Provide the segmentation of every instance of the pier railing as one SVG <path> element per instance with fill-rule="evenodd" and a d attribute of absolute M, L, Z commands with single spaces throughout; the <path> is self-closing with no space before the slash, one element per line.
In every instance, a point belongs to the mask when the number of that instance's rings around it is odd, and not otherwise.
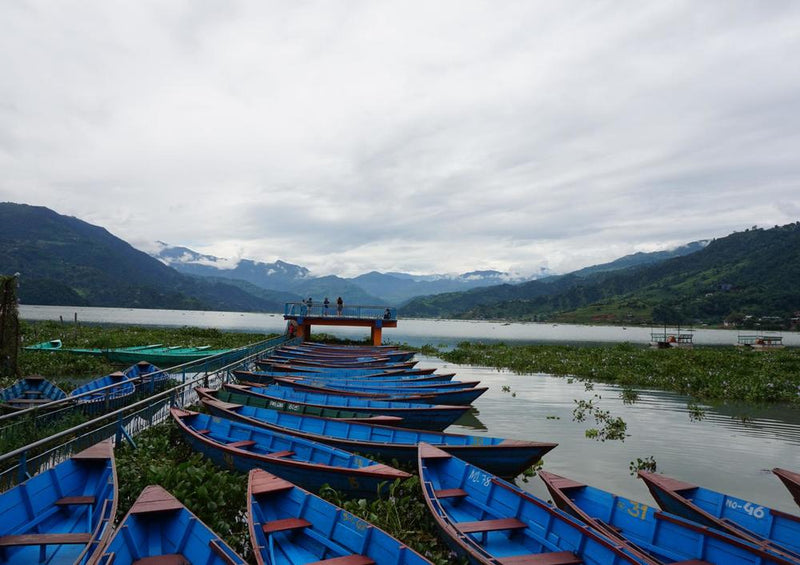
<path fill-rule="evenodd" d="M 180 378 L 181 382 L 164 391 L 156 393 L 136 402 L 0 455 L 0 493 L 36 474 L 61 462 L 73 454 L 102 440 L 112 438 L 118 444 L 123 438 L 135 444 L 134 437 L 139 433 L 169 418 L 169 408 L 174 407 L 186 407 L 197 402 L 197 394 L 194 389 L 198 386 L 217 386 L 232 379 L 232 371 L 243 366 L 248 367 L 256 360 L 270 354 L 278 346 L 293 342 L 284 336 L 275 338 L 199 361 L 195 361 L 167 369 L 175 379 Z M 13 433 L 20 433 L 20 426 L 43 426 L 53 423 L 54 419 L 68 417 L 68 410 L 80 410 L 71 398 L 65 399 L 68 404 L 38 413 L 48 406 L 64 402 L 60 401 L 4 416 L 6 424 L 0 427 L 0 441 L 7 440 Z M 146 379 L 151 375 L 142 375 L 136 379 Z"/>
<path fill-rule="evenodd" d="M 311 306 L 304 302 L 291 302 L 285 304 L 284 316 L 297 318 L 312 317 L 325 317 L 350 319 L 373 320 L 379 319 L 392 320 L 397 320 L 397 309 L 394 307 L 367 305 L 345 305 L 339 308 L 335 302 L 331 302 L 327 307 L 322 303 L 313 302 Z"/>

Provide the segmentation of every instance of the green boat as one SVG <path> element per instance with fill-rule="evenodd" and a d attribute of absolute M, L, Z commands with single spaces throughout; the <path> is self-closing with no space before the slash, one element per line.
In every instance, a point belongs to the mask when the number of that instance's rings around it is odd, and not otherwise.
<path fill-rule="evenodd" d="M 52 340 L 25 347 L 26 350 L 61 352 L 92 356 L 105 356 L 111 363 L 130 364 L 145 360 L 152 364 L 167 367 L 178 365 L 231 351 L 231 349 L 212 349 L 208 346 L 191 347 L 173 346 L 166 346 L 158 344 L 120 348 L 65 348 L 60 340 Z"/>

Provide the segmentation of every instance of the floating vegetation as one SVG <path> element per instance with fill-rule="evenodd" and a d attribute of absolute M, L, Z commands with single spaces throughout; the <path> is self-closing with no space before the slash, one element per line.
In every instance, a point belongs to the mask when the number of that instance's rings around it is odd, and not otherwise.
<path fill-rule="evenodd" d="M 623 441 L 630 434 L 627 434 L 627 423 L 620 417 L 613 417 L 608 410 L 600 410 L 596 402 L 602 398 L 596 393 L 593 398 L 589 400 L 579 400 L 575 399 L 576 406 L 573 410 L 573 421 L 582 422 L 586 421 L 587 416 L 593 416 L 596 424 L 598 427 L 585 430 L 585 437 L 599 441 L 616 440 Z"/>
<path fill-rule="evenodd" d="M 454 350 L 438 352 L 439 357 L 451 362 L 508 369 L 519 374 L 545 373 L 575 379 L 618 384 L 623 387 L 653 388 L 672 391 L 702 400 L 734 400 L 756 403 L 784 402 L 800 405 L 800 350 L 792 348 L 770 351 L 757 351 L 745 348 L 726 347 L 651 349 L 625 343 L 611 346 L 517 345 L 462 342 Z"/>
<path fill-rule="evenodd" d="M 638 457 L 635 461 L 631 461 L 629 465 L 630 474 L 635 477 L 638 471 L 642 471 L 657 472 L 657 464 L 653 456 L 651 455 L 643 459 L 639 458 Z"/>
<path fill-rule="evenodd" d="M 628 405 L 633 404 L 638 400 L 639 396 L 637 392 L 633 388 L 629 387 L 624 387 L 620 393 L 620 397 L 623 401 L 623 403 Z"/>
<path fill-rule="evenodd" d="M 706 414 L 704 409 L 696 403 L 690 402 L 687 406 L 689 417 L 691 421 L 700 421 L 704 419 Z"/>

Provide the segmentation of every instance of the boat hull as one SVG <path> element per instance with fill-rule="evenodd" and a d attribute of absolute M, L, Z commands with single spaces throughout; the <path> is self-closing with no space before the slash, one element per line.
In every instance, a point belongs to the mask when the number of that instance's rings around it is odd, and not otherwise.
<path fill-rule="evenodd" d="M 287 481 L 262 470 L 252 470 L 249 474 L 247 504 L 247 519 L 253 548 L 258 565 L 281 565 L 295 563 L 323 562 L 330 559 L 365 558 L 378 565 L 424 565 L 430 562 L 382 530 L 342 509 Z"/>
<path fill-rule="evenodd" d="M 27 565 L 44 562 L 50 565 L 83 564 L 91 562 L 100 552 L 110 537 L 118 500 L 116 472 L 111 441 L 103 441 L 77 454 L 53 468 L 37 475 L 0 495 L 0 562 L 12 565 Z"/>
<path fill-rule="evenodd" d="M 532 562 L 565 564 L 604 565 L 639 564 L 645 563 L 611 540 L 543 501 L 484 471 L 425 443 L 419 445 L 419 469 L 425 501 L 443 537 L 454 550 L 465 556 L 473 563 L 483 565 Z"/>
<path fill-rule="evenodd" d="M 374 498 L 385 485 L 398 478 L 408 478 L 408 474 L 385 465 L 379 464 L 369 459 L 296 437 L 218 418 L 172 408 L 171 412 L 186 440 L 195 450 L 203 454 L 220 467 L 247 472 L 255 468 L 260 468 L 278 476 L 289 479 L 306 489 L 317 491 L 325 484 L 355 497 Z M 243 442 L 253 444 L 246 447 L 235 445 Z M 229 443 L 222 438 L 237 440 Z"/>
<path fill-rule="evenodd" d="M 270 407 L 284 411 L 302 411 L 310 407 L 320 409 L 332 409 L 357 412 L 372 415 L 394 416 L 402 419 L 397 426 L 419 429 L 441 431 L 458 420 L 469 408 L 465 406 L 440 406 L 402 402 L 391 402 L 354 397 L 297 392 L 290 389 L 277 396 L 265 389 L 243 385 L 225 384 L 223 388 L 236 392 L 253 395 L 270 401 Z"/>
<path fill-rule="evenodd" d="M 201 521 L 177 500 L 160 486 L 152 485 L 145 488 L 135 502 L 98 560 L 98 565 L 131 564 L 141 560 L 168 563 L 201 563 L 205 565 L 246 565 L 246 561 L 238 555 Z"/>
<path fill-rule="evenodd" d="M 222 417 L 287 433 L 349 451 L 380 458 L 387 461 L 396 460 L 401 463 L 413 464 L 416 460 L 418 442 L 424 441 L 503 478 L 513 478 L 538 461 L 558 444 L 524 441 L 407 429 L 341 421 L 278 412 L 270 409 L 239 405 L 203 397 L 202 402 L 212 414 Z"/>

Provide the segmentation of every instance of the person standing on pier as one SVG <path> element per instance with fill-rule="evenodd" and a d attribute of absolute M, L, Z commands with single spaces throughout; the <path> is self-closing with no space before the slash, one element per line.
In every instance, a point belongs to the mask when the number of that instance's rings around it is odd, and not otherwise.
<path fill-rule="evenodd" d="M 337 299 L 337 316 L 342 316 L 343 308 L 343 300 L 341 296 L 340 295 Z"/>
<path fill-rule="evenodd" d="M 329 306 L 330 302 L 327 296 L 326 296 L 323 303 L 324 307 L 323 316 L 328 316 L 329 310 Z"/>

